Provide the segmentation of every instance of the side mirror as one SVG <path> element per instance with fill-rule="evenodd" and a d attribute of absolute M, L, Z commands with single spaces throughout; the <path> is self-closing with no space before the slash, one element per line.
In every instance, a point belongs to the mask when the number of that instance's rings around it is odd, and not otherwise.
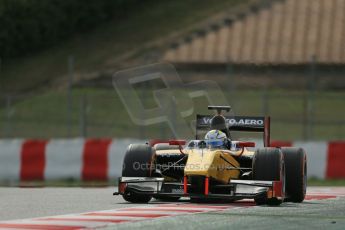
<path fill-rule="evenodd" d="M 169 143 L 169 145 L 176 145 L 181 146 L 186 144 L 186 141 L 184 140 L 171 140 L 167 143 Z"/>
<path fill-rule="evenodd" d="M 246 147 L 255 147 L 255 142 L 238 142 L 237 145 L 237 147 L 243 148 Z"/>
<path fill-rule="evenodd" d="M 182 146 L 186 144 L 186 141 L 184 140 L 169 140 L 169 145 L 177 145 L 179 146 L 179 150 L 181 153 L 181 154 L 185 155 L 185 154 L 182 150 Z"/>

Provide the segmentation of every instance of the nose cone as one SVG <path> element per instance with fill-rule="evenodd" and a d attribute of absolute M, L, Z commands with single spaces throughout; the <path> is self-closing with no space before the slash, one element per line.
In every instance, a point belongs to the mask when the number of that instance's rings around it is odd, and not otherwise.
<path fill-rule="evenodd" d="M 188 159 L 185 167 L 184 174 L 186 176 L 204 176 L 212 178 L 227 185 L 230 179 L 237 179 L 241 173 L 238 169 L 234 169 L 234 167 L 239 167 L 239 164 L 234 157 L 232 157 L 228 152 L 219 149 L 215 150 L 205 149 L 194 149 L 189 152 Z"/>
<path fill-rule="evenodd" d="M 207 149 L 197 149 L 193 150 L 189 153 L 188 158 L 184 172 L 185 175 L 195 175 L 206 176 L 210 176 L 210 171 L 212 170 L 214 159 L 216 155 L 217 151 L 211 151 Z"/>

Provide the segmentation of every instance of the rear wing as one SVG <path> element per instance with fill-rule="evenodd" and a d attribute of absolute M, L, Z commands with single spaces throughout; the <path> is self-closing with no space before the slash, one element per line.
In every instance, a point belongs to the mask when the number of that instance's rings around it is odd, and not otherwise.
<path fill-rule="evenodd" d="M 270 116 L 264 117 L 241 116 L 224 116 L 226 120 L 226 124 L 230 131 L 235 131 L 258 132 L 262 132 L 263 134 L 264 144 L 265 148 L 270 146 Z M 210 128 L 211 121 L 213 117 L 212 115 L 197 115 L 196 126 L 196 138 L 199 139 L 199 133 L 202 131 L 209 130 Z"/>

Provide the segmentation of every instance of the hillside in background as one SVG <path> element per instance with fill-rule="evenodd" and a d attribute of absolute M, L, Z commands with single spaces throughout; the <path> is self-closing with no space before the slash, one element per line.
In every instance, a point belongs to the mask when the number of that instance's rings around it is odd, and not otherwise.
<path fill-rule="evenodd" d="M 184 1 L 147 1 L 129 8 L 123 13 L 106 23 L 97 24 L 81 20 L 79 24 L 85 23 L 84 27 L 80 28 L 76 32 L 83 30 L 83 33 L 79 33 L 70 38 L 47 44 L 56 44 L 51 48 L 47 48 L 39 53 L 19 58 L 2 58 L 0 71 L 1 81 L 1 93 L 14 93 L 40 90 L 46 88 L 64 88 L 66 81 L 65 77 L 68 71 L 68 59 L 74 59 L 75 80 L 85 77 L 99 75 L 105 70 L 116 69 L 122 65 L 125 57 L 143 54 L 150 47 L 175 34 L 190 31 L 194 24 L 206 21 L 220 13 L 233 8 L 234 6 L 248 2 L 241 0 L 220 0 L 211 4 L 206 0 L 188 0 Z M 40 43 L 32 42 L 32 46 L 45 47 Z M 41 15 L 39 9 L 28 13 Z M 85 26 L 89 24 L 95 29 L 86 29 Z M 29 22 L 23 22 L 22 26 L 30 26 Z M 126 61 L 126 65 L 131 65 L 131 59 Z M 58 39 L 59 35 L 55 35 L 51 40 Z M 65 26 L 67 31 L 73 28 Z M 91 19 L 94 12 L 90 11 Z M 64 34 L 58 31 L 55 33 Z M 18 40 L 19 45 L 23 44 Z"/>

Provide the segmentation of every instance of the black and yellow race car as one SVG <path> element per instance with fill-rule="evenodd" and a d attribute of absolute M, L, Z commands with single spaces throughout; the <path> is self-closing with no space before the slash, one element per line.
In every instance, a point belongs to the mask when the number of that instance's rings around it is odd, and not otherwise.
<path fill-rule="evenodd" d="M 196 139 L 188 142 L 181 140 L 160 141 L 153 143 L 129 145 L 123 163 L 122 177 L 118 180 L 118 191 L 113 195 L 122 195 L 125 200 L 134 203 L 147 203 L 153 198 L 168 201 L 174 201 L 184 197 L 189 197 L 192 202 L 199 202 L 217 200 L 224 200 L 233 201 L 243 199 L 254 199 L 257 204 L 278 205 L 285 201 L 302 202 L 305 198 L 307 183 L 307 168 L 306 153 L 302 148 L 284 147 L 270 147 L 270 117 L 223 116 L 222 112 L 231 110 L 229 106 L 209 106 L 209 110 L 217 110 L 217 115 L 197 115 L 196 126 Z M 256 143 L 232 140 L 230 135 L 232 131 L 263 132 L 264 148 L 254 149 Z M 219 130 L 227 135 L 227 143 L 223 146 L 214 148 L 208 145 L 207 141 L 200 137 L 208 130 Z"/>

